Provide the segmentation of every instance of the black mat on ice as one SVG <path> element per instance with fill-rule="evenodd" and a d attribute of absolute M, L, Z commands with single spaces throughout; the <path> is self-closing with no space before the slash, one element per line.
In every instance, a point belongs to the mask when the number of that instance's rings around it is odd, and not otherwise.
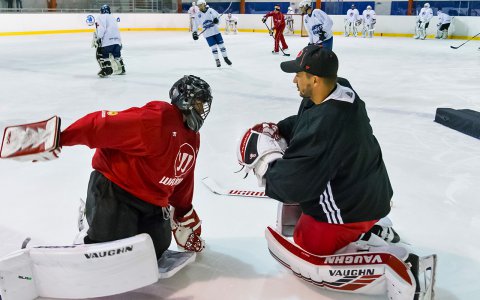
<path fill-rule="evenodd" d="M 458 131 L 473 137 L 480 139 L 480 112 L 472 110 L 466 109 L 461 109 L 457 110 L 449 108 L 437 108 L 435 117 L 434 121 L 441 124 Z"/>

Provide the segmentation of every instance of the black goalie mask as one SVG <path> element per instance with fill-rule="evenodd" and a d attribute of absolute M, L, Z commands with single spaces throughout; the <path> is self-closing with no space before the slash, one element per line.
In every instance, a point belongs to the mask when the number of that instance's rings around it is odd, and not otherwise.
<path fill-rule="evenodd" d="M 193 75 L 185 75 L 185 76 L 173 84 L 172 88 L 170 90 L 169 94 L 172 104 L 178 107 L 182 112 L 185 117 L 186 126 L 191 129 L 198 132 L 207 116 L 209 113 L 212 101 L 212 98 L 210 86 L 205 81 L 198 77 Z"/>

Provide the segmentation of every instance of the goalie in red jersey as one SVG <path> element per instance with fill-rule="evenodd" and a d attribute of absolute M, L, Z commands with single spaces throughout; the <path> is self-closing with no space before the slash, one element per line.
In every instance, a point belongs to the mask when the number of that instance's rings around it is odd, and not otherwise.
<path fill-rule="evenodd" d="M 280 43 L 282 44 L 281 47 L 283 51 L 287 50 L 288 46 L 285 40 L 283 32 L 286 26 L 285 21 L 284 15 L 280 12 L 280 5 L 276 4 L 273 11 L 269 12 L 263 16 L 262 21 L 264 23 L 267 21 L 268 17 L 272 17 L 273 21 L 273 26 L 270 31 L 270 35 L 274 36 L 274 50 L 271 52 L 274 54 L 279 54 Z"/>
<path fill-rule="evenodd" d="M 192 75 L 187 75 L 175 82 L 170 90 L 171 103 L 160 101 L 152 101 L 141 107 L 134 107 L 121 111 L 97 111 L 80 118 L 60 133 L 60 120 L 57 116 L 48 121 L 9 127 L 2 143 L 1 157 L 33 161 L 50 160 L 58 157 L 62 146 L 84 145 L 96 150 L 92 160 L 93 169 L 88 186 L 85 212 L 89 227 L 84 240 L 85 244 L 107 242 L 131 237 L 143 233 L 150 234 L 158 259 L 171 244 L 172 231 L 178 246 L 188 251 L 200 252 L 204 247 L 204 241 L 201 237 L 201 222 L 192 205 L 194 185 L 194 171 L 200 144 L 200 136 L 199 131 L 210 110 L 212 99 L 210 87 L 204 80 Z"/>

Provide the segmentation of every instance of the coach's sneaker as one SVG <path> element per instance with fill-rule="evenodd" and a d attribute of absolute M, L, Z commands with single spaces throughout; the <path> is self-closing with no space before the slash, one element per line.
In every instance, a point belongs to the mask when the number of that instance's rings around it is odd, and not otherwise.
<path fill-rule="evenodd" d="M 229 59 L 228 57 L 224 57 L 224 61 L 228 64 L 226 65 L 232 65 L 232 63 Z"/>
<path fill-rule="evenodd" d="M 221 63 L 219 59 L 216 59 L 216 65 L 217 67 L 221 67 Z"/>

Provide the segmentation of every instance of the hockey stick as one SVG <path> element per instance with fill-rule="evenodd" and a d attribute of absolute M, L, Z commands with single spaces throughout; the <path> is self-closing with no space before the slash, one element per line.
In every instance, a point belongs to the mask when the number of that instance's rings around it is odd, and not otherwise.
<path fill-rule="evenodd" d="M 457 49 L 461 47 L 465 44 L 472 40 L 476 37 L 480 35 L 480 33 L 479 33 L 475 35 L 470 39 L 460 45 L 456 47 L 454 46 L 449 46 L 453 49 Z"/>
<path fill-rule="evenodd" d="M 290 54 L 285 53 L 281 46 L 279 44 L 279 49 L 280 49 L 284 56 L 290 56 Z M 268 26 L 266 23 L 264 23 L 267 28 L 269 31 L 269 32 L 273 32 Z M 273 35 L 269 35 L 272 36 L 273 39 L 275 40 L 275 37 L 274 39 Z"/>
<path fill-rule="evenodd" d="M 231 6 L 233 1 L 231 1 L 229 5 L 225 11 L 221 14 L 219 15 L 217 19 L 220 20 L 221 17 L 229 10 Z M 208 28 L 204 28 L 198 35 L 199 36 L 205 32 Z"/>
<path fill-rule="evenodd" d="M 209 190 L 215 194 L 229 196 L 253 197 L 260 198 L 268 198 L 265 194 L 265 192 L 263 191 L 246 190 L 238 189 L 226 189 L 222 187 L 219 186 L 213 179 L 209 177 L 202 178 L 202 182 Z"/>

